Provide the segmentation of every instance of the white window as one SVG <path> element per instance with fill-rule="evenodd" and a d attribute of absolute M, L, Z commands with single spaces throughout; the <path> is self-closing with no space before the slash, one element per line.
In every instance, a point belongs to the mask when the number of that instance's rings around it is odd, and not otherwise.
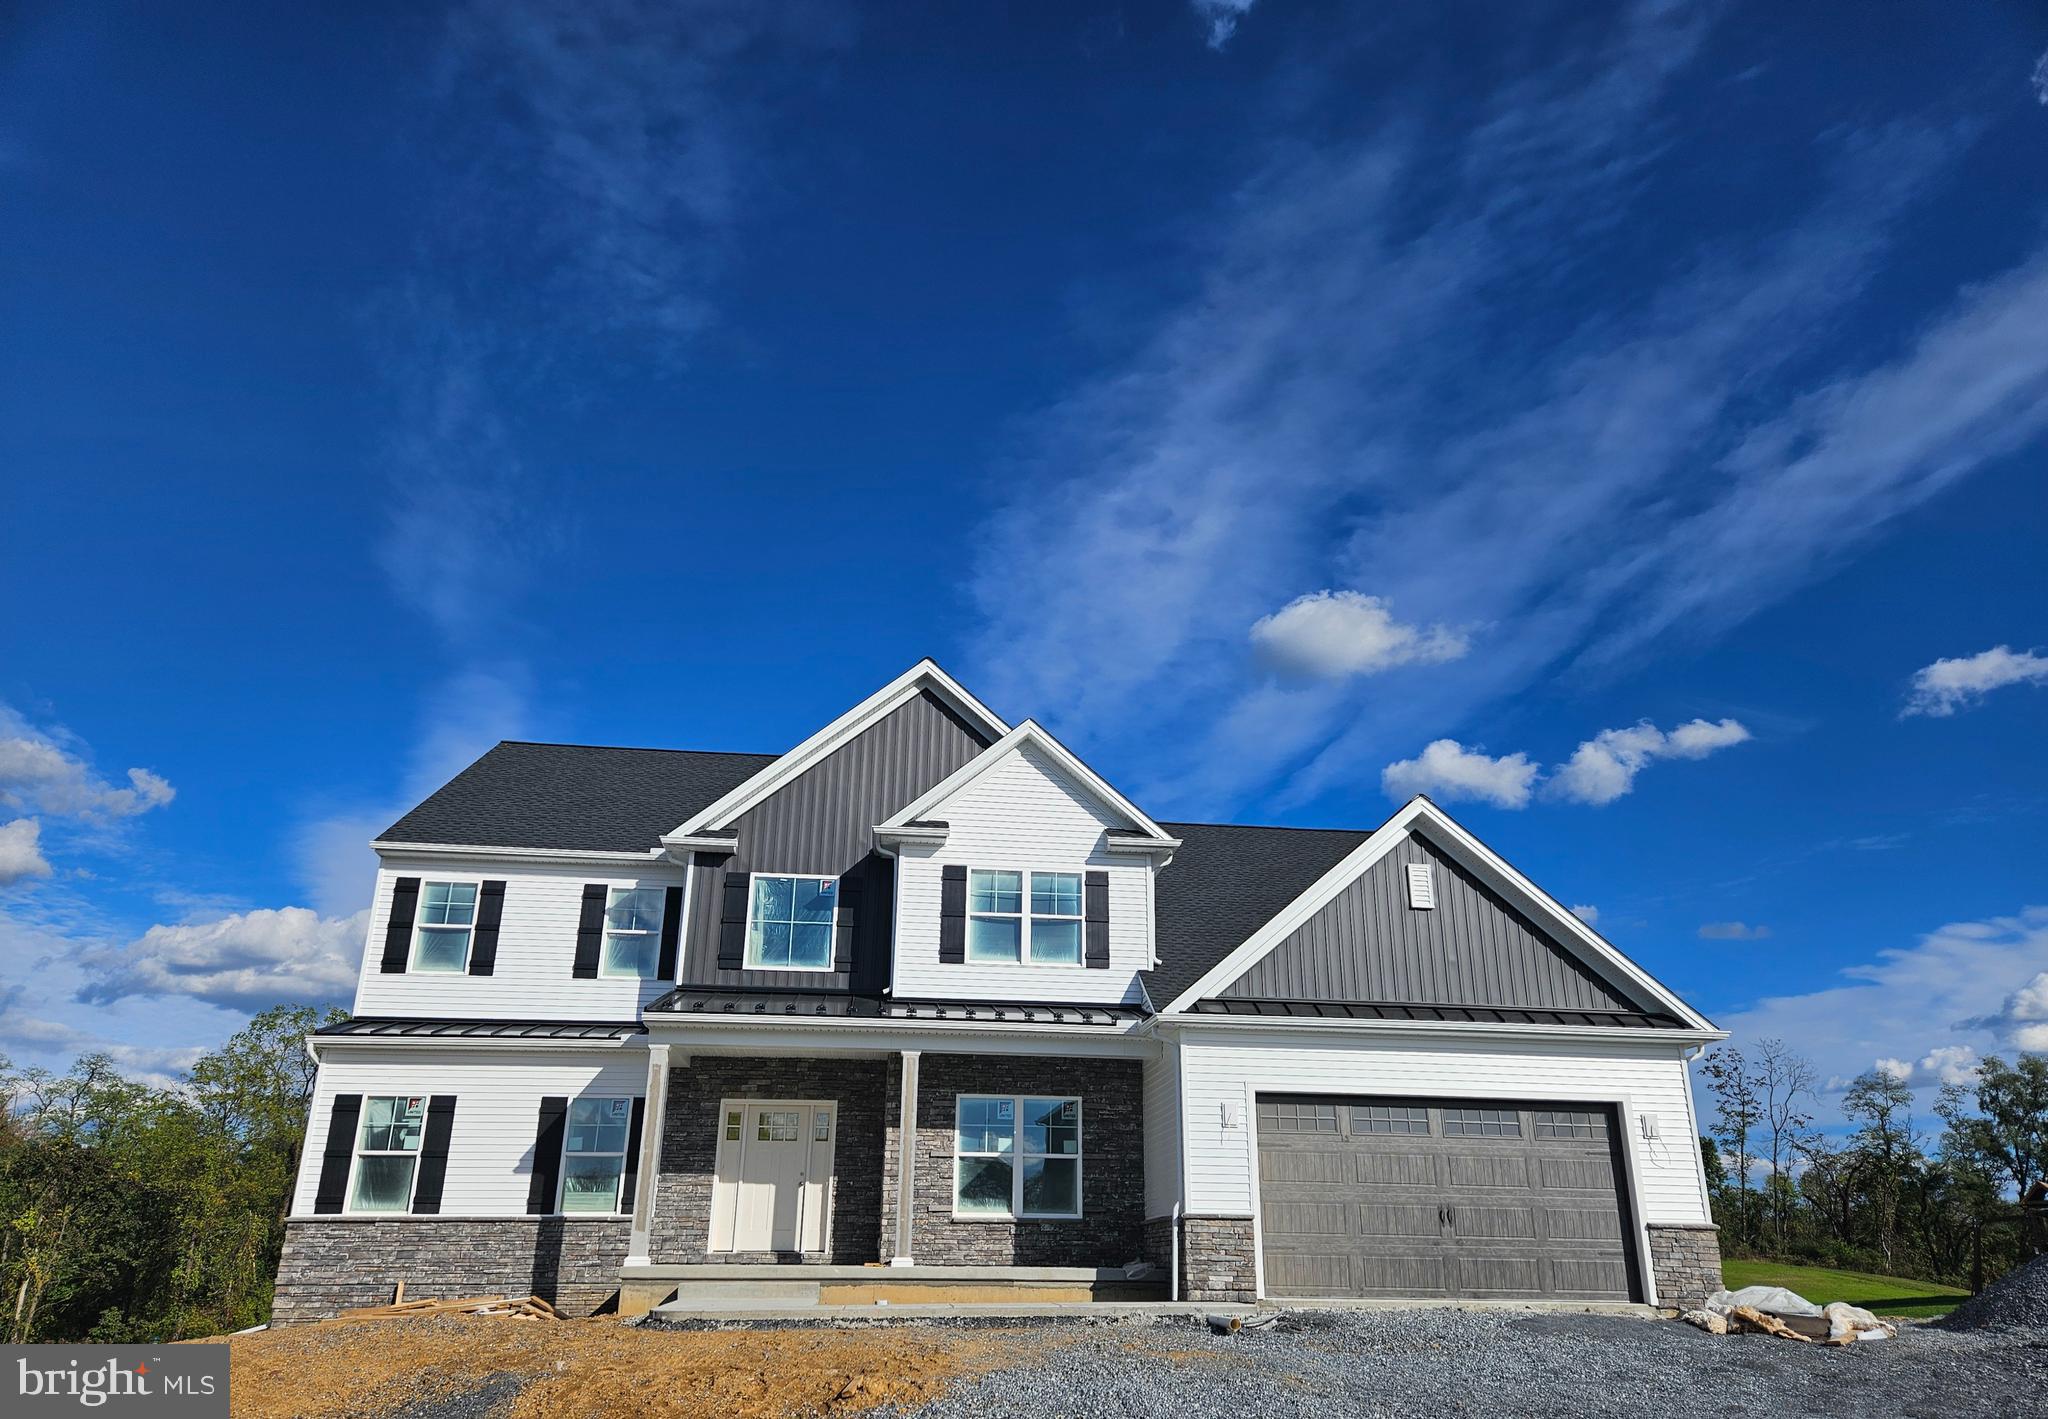
<path fill-rule="evenodd" d="M 829 877 L 754 874 L 751 884 L 746 965 L 756 969 L 827 970 L 832 969 L 838 881 Z"/>
<path fill-rule="evenodd" d="M 404 1213 L 410 1208 L 427 1103 L 425 1096 L 372 1096 L 364 1099 L 350 1203 L 352 1212 Z"/>
<path fill-rule="evenodd" d="M 655 978 L 658 968 L 659 940 L 663 922 L 665 891 L 661 888 L 617 888 L 611 888 L 599 968 L 601 976 Z"/>
<path fill-rule="evenodd" d="M 430 881 L 422 883 L 411 968 L 421 972 L 461 972 L 466 969 L 479 889 L 476 883 Z"/>
<path fill-rule="evenodd" d="M 974 869 L 970 871 L 966 955 L 969 962 L 1081 965 L 1082 959 L 1082 877 L 1081 873 Z"/>
<path fill-rule="evenodd" d="M 561 1211 L 565 1213 L 610 1213 L 617 1212 L 633 1103 L 630 1098 L 578 1098 L 570 1102 L 563 1153 Z"/>
<path fill-rule="evenodd" d="M 1080 1099 L 962 1095 L 956 1100 L 956 1215 L 972 1217 L 1076 1218 L 1081 1215 L 1082 1128 Z"/>

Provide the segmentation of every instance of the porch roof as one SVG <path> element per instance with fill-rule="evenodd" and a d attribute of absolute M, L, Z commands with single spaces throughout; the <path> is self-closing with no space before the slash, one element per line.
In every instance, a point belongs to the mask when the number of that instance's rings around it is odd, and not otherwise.
<path fill-rule="evenodd" d="M 359 1017 L 316 1028 L 313 1035 L 323 1038 L 419 1038 L 568 1039 L 611 1040 L 646 1034 L 645 1027 L 637 1022 L 598 1022 Z"/>
<path fill-rule="evenodd" d="M 1142 1005 L 1130 1004 L 904 999 L 870 995 L 828 994 L 788 991 L 731 991 L 692 986 L 677 988 L 653 1002 L 645 1009 L 648 1018 L 712 1016 L 780 1021 L 837 1020 L 980 1022 L 1031 1024 L 1092 1025 L 1114 1030 L 1150 1014 Z"/>

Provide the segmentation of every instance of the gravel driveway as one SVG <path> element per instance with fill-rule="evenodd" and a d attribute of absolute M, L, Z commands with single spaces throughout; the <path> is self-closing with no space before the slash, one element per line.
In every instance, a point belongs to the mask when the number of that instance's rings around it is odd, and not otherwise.
<path fill-rule="evenodd" d="M 2048 1414 L 2048 1330 L 1947 1333 L 1914 1325 L 1894 1341 L 1830 1348 L 1753 1336 L 1713 1337 L 1686 1325 L 1623 1316 L 1432 1310 L 1293 1313 L 1268 1330 L 1214 1337 L 1194 1322 L 1098 1322 L 1071 1326 L 1056 1344 L 1024 1363 L 951 1388 L 940 1400 L 910 1412 L 918 1419 L 987 1419 L 992 1416 L 1062 1419 L 1119 1416 L 1202 1419 L 1206 1416 L 1552 1416 L 1740 1416 L 1747 1419 L 2003 1416 L 2032 1419 Z"/>

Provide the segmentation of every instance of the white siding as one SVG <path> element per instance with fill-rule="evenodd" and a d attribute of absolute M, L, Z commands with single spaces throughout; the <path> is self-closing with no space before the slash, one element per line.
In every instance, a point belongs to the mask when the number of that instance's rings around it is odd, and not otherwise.
<path fill-rule="evenodd" d="M 1179 1116 L 1179 1060 L 1177 1048 L 1170 1043 L 1144 1060 L 1142 1078 L 1142 1105 L 1144 1112 L 1144 1141 L 1145 1215 L 1148 1219 L 1171 1215 L 1175 1202 L 1180 1198 L 1181 1170 Z"/>
<path fill-rule="evenodd" d="M 639 1097 L 645 1095 L 647 1056 L 644 1047 L 581 1053 L 536 1048 L 524 1052 L 443 1050 L 439 1048 L 394 1046 L 386 1051 L 331 1047 L 319 1069 L 292 1214 L 311 1216 L 335 1095 L 453 1095 L 457 1098 L 440 1216 L 525 1216 L 541 1097 L 546 1096 Z"/>
<path fill-rule="evenodd" d="M 1279 1030 L 1245 1036 L 1216 1032 L 1183 1034 L 1188 1208 L 1192 1212 L 1244 1215 L 1253 1211 L 1255 1092 L 1436 1095 L 1532 1100 L 1622 1102 L 1633 1115 L 1657 1114 L 1662 1137 L 1654 1142 L 1642 1139 L 1639 1125 L 1625 1124 L 1645 1224 L 1684 1224 L 1709 1222 L 1694 1139 L 1689 1128 L 1687 1069 L 1674 1045 L 1596 1044 L 1535 1039 L 1474 1041 L 1280 1036 Z M 1238 1103 L 1238 1127 L 1223 1128 L 1221 1104 Z"/>
<path fill-rule="evenodd" d="M 1139 971 L 1149 967 L 1152 872 L 1149 860 L 1108 853 L 1104 829 L 1129 826 L 1120 816 L 1072 781 L 1040 751 L 1027 745 L 1013 752 L 931 813 L 951 826 L 941 846 L 905 846 L 898 867 L 894 992 L 899 997 L 1112 1003 L 1140 1001 Z M 1025 870 L 1106 870 L 1109 884 L 1109 969 L 1090 969 L 1083 966 L 940 964 L 938 957 L 941 869 L 946 864 Z"/>
<path fill-rule="evenodd" d="M 582 890 L 586 883 L 667 888 L 685 883 L 681 866 L 634 868 L 480 863 L 452 865 L 445 860 L 408 860 L 391 856 L 378 873 L 354 1011 L 355 1015 L 458 1019 L 565 1019 L 585 1021 L 630 1021 L 639 1018 L 641 1006 L 672 989 L 673 982 L 612 978 L 577 980 L 572 975 Z M 487 977 L 453 973 L 383 973 L 380 967 L 394 884 L 399 876 L 458 881 L 504 880 L 506 887 L 494 974 Z"/>

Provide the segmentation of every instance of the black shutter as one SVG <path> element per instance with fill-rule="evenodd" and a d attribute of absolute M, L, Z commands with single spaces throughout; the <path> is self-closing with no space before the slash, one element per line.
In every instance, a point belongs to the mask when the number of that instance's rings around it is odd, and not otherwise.
<path fill-rule="evenodd" d="M 407 969 L 421 880 L 417 877 L 402 877 L 395 880 L 385 943 L 380 968 L 382 973 L 402 973 Z"/>
<path fill-rule="evenodd" d="M 486 881 L 482 883 L 468 971 L 471 976 L 491 976 L 494 970 L 506 883 L 502 881 Z"/>
<path fill-rule="evenodd" d="M 440 1212 L 456 1096 L 432 1096 L 429 1102 L 411 1210 L 415 1214 L 436 1214 Z"/>
<path fill-rule="evenodd" d="M 942 889 L 940 915 L 939 959 L 941 963 L 957 964 L 965 961 L 967 869 L 964 865 L 945 865 L 942 869 Z"/>
<path fill-rule="evenodd" d="M 665 890 L 662 926 L 660 936 L 657 978 L 665 981 L 676 979 L 685 890 L 680 886 L 670 886 Z"/>
<path fill-rule="evenodd" d="M 342 1213 L 362 1103 L 361 1094 L 334 1095 L 314 1203 L 315 1214 Z"/>
<path fill-rule="evenodd" d="M 619 1211 L 630 1214 L 634 1205 L 645 1116 L 645 1098 L 637 1097 L 632 1100 L 631 1114 L 620 1194 Z"/>
<path fill-rule="evenodd" d="M 599 955 L 609 890 L 605 884 L 593 883 L 584 885 L 572 973 L 573 977 L 579 979 L 594 979 L 598 976 Z"/>
<path fill-rule="evenodd" d="M 860 917 L 863 901 L 862 875 L 859 867 L 852 872 L 841 876 L 836 889 L 838 898 L 837 907 L 833 969 L 843 973 L 852 971 L 855 945 L 860 928 Z"/>
<path fill-rule="evenodd" d="M 528 1215 L 548 1215 L 557 1211 L 557 1195 L 563 1149 L 568 1099 L 563 1096 L 546 1096 L 540 1102 L 534 1157 L 527 1209 Z"/>
<path fill-rule="evenodd" d="M 717 967 L 721 970 L 738 970 L 744 968 L 747 927 L 746 920 L 750 875 L 728 862 L 724 873 L 720 930 L 718 942 Z"/>
<path fill-rule="evenodd" d="M 1085 873 L 1084 914 L 1085 966 L 1094 969 L 1107 969 L 1110 963 L 1109 950 L 1109 931 L 1108 875 L 1106 871 L 1090 870 Z"/>

